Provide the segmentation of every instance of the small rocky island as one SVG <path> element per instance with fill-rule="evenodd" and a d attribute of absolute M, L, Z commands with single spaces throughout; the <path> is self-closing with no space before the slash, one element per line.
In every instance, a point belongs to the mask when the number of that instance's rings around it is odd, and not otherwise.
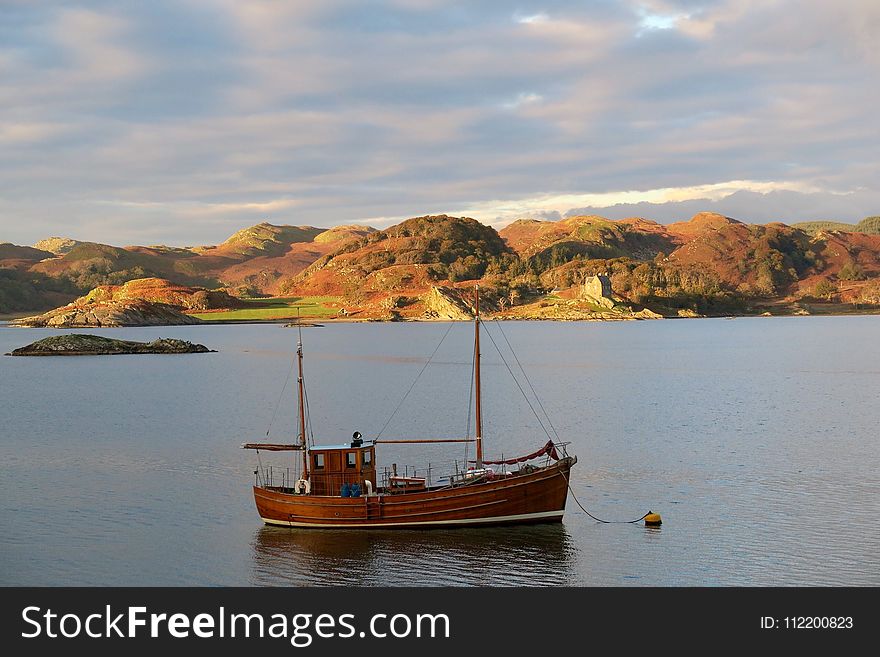
<path fill-rule="evenodd" d="M 215 352 L 203 345 L 177 339 L 161 338 L 148 343 L 107 338 L 88 334 L 70 334 L 48 337 L 12 351 L 6 356 L 54 356 L 141 354 L 178 354 Z"/>

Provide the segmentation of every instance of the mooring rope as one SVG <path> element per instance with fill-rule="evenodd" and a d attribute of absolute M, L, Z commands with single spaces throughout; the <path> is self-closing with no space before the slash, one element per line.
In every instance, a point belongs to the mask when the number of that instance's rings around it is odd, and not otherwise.
<path fill-rule="evenodd" d="M 568 488 L 571 493 L 572 498 L 584 513 L 599 523 L 608 524 L 634 524 L 643 520 L 653 512 L 649 511 L 639 518 L 634 520 L 622 521 L 611 521 L 598 518 L 588 511 L 580 502 L 577 498 L 574 491 L 571 486 L 570 481 L 566 474 L 560 471 L 560 473 L 567 483 Z"/>

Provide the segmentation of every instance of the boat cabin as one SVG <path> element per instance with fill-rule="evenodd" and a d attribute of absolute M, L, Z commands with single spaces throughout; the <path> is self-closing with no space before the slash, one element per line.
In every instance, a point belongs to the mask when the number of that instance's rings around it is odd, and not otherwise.
<path fill-rule="evenodd" d="M 336 445 L 314 446 L 309 449 L 310 493 L 314 495 L 322 495 L 352 497 L 358 497 L 376 489 L 375 447 L 372 443 L 365 444 L 358 433 L 351 443 Z"/>

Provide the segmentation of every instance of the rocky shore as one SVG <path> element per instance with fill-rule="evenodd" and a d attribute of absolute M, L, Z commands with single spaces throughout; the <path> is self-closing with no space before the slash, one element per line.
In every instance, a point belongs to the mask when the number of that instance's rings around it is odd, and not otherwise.
<path fill-rule="evenodd" d="M 70 334 L 45 338 L 6 354 L 8 356 L 65 356 L 88 355 L 149 354 L 178 354 L 215 352 L 203 345 L 177 339 L 161 338 L 148 343 L 113 339 L 89 334 Z"/>
<path fill-rule="evenodd" d="M 167 304 L 144 301 L 111 301 L 80 304 L 74 303 L 48 312 L 41 315 L 13 320 L 11 324 L 19 326 L 32 327 L 67 328 L 145 326 L 160 326 L 202 324 L 202 320 L 186 314 Z"/>

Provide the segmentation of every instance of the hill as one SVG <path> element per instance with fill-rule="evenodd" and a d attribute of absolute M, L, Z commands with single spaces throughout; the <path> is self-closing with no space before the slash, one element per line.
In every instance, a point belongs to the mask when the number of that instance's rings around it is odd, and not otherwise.
<path fill-rule="evenodd" d="M 0 313 L 45 309 L 72 301 L 75 297 L 99 286 L 121 285 L 133 279 L 160 278 L 176 285 L 210 288 L 227 287 L 237 289 L 238 293 L 257 296 L 276 294 L 279 280 L 298 274 L 318 259 L 345 244 L 375 232 L 374 228 L 359 226 L 339 226 L 329 229 L 306 226 L 287 226 L 262 223 L 239 231 L 217 246 L 182 248 L 163 246 L 119 246 L 54 237 L 38 242 L 39 248 L 0 243 Z"/>
<path fill-rule="evenodd" d="M 202 320 L 183 313 L 172 306 L 144 301 L 123 301 L 119 302 L 101 302 L 82 304 L 73 303 L 40 315 L 13 320 L 13 324 L 20 326 L 33 327 L 64 328 L 179 325 L 200 324 Z"/>
<path fill-rule="evenodd" d="M 43 274 L 35 273 L 12 267 L 0 266 L 0 315 L 5 314 L 47 310 L 69 302 L 75 297 L 78 291 L 66 280 L 60 280 Z"/>
<path fill-rule="evenodd" d="M 53 257 L 53 253 L 43 250 L 26 246 L 19 246 L 9 243 L 0 243 L 0 267 L 20 267 L 38 262 L 44 259 Z"/>
<path fill-rule="evenodd" d="M 688 269 L 713 270 L 722 284 L 731 289 L 751 295 L 768 296 L 785 293 L 817 260 L 809 236 L 804 232 L 782 224 L 752 225 L 710 213 L 701 213 L 692 218 L 690 222 L 671 224 L 668 229 L 682 241 L 681 245 L 669 254 L 668 261 Z"/>
<path fill-rule="evenodd" d="M 73 303 L 79 306 L 100 303 L 144 301 L 172 306 L 180 310 L 206 310 L 239 308 L 245 305 L 238 299 L 231 296 L 224 290 L 208 290 L 178 285 L 166 280 L 157 278 L 134 279 L 121 285 L 99 286 Z"/>
<path fill-rule="evenodd" d="M 713 213 L 699 213 L 689 220 L 664 226 L 630 218 L 616 223 L 593 217 L 579 218 L 591 227 L 590 239 L 572 240 L 573 231 L 563 222 L 518 222 L 501 231 L 524 257 L 532 253 L 554 253 L 549 262 L 537 263 L 534 255 L 528 260 L 543 289 L 567 290 L 593 274 L 609 273 L 614 289 L 632 303 L 649 305 L 667 314 L 671 312 L 714 313 L 738 312 L 773 299 L 796 301 L 815 296 L 815 287 L 823 283 L 836 286 L 838 280 L 850 280 L 849 299 L 859 300 L 861 282 L 880 274 L 880 238 L 862 233 L 833 232 L 813 234 L 783 224 L 751 225 Z M 641 251 L 631 248 L 640 239 L 651 247 Z M 648 234 L 636 239 L 625 235 L 635 229 Z M 566 244 L 566 250 L 559 249 L 558 244 Z M 606 223 L 624 225 L 606 227 Z"/>
<path fill-rule="evenodd" d="M 308 296 L 328 295 L 345 297 L 354 306 L 374 312 L 380 307 L 386 308 L 386 315 L 412 316 L 425 312 L 423 297 L 438 285 L 451 286 L 459 281 L 483 279 L 493 262 L 497 267 L 506 258 L 515 262 L 516 256 L 494 229 L 472 219 L 437 215 L 429 215 L 410 219 L 384 230 L 375 232 L 340 247 L 282 285 L 282 290 L 287 293 Z"/>
<path fill-rule="evenodd" d="M 829 221 L 820 221 L 800 222 L 791 225 L 810 234 L 814 234 L 821 231 L 837 231 L 854 232 L 877 235 L 880 234 L 880 216 L 871 216 L 865 218 L 857 224 L 850 224 L 841 222 Z"/>
<path fill-rule="evenodd" d="M 67 328 L 82 327 L 196 324 L 202 321 L 186 312 L 236 308 L 244 306 L 243 302 L 221 290 L 208 290 L 177 285 L 163 279 L 146 278 L 132 280 L 120 285 L 110 285 L 100 286 L 70 303 L 41 315 L 15 320 L 17 324 L 25 326 Z"/>
<path fill-rule="evenodd" d="M 807 303 L 873 304 L 880 270 L 880 217 L 870 217 L 841 231 L 841 224 L 821 222 L 790 226 L 780 223 L 748 224 L 714 213 L 703 213 L 667 226 L 638 216 L 614 221 L 598 216 L 574 216 L 558 221 L 518 220 L 499 231 L 469 218 L 438 215 L 415 217 L 383 230 L 354 225 L 326 229 L 263 223 L 238 231 L 219 245 L 190 248 L 159 246 L 118 246 L 54 238 L 37 243 L 44 249 L 0 244 L 0 312 L 38 310 L 69 302 L 87 292 L 170 304 L 189 310 L 234 309 L 235 300 L 227 294 L 222 301 L 204 299 L 208 289 L 224 288 L 240 298 L 288 295 L 287 306 L 306 296 L 322 313 L 369 319 L 448 317 L 465 314 L 474 282 L 481 283 L 485 308 L 510 313 L 512 307 L 533 307 L 530 316 L 565 316 L 601 312 L 581 303 L 578 288 L 590 276 L 607 272 L 618 300 L 636 314 L 643 308 L 666 314 L 721 314 L 755 311 L 771 303 L 795 311 Z"/>
<path fill-rule="evenodd" d="M 213 246 L 196 247 L 192 250 L 197 253 L 209 253 L 237 259 L 241 257 L 274 256 L 281 255 L 287 251 L 292 244 L 311 241 L 324 230 L 309 226 L 299 226 L 275 225 L 264 222 L 259 224 L 240 230 L 219 245 Z"/>
<path fill-rule="evenodd" d="M 276 255 L 255 255 L 225 268 L 217 275 L 227 287 L 240 289 L 245 292 L 253 294 L 278 294 L 281 282 L 300 273 L 320 258 L 338 249 L 347 243 L 361 239 L 377 231 L 371 227 L 355 226 L 339 226 L 326 230 L 313 229 L 309 231 L 311 238 L 307 241 L 291 242 L 285 249 L 271 248 Z"/>
<path fill-rule="evenodd" d="M 166 247 L 119 247 L 89 242 L 79 242 L 61 255 L 43 260 L 31 267 L 30 271 L 42 273 L 55 278 L 66 279 L 79 291 L 86 291 L 99 285 L 120 284 L 136 278 L 155 277 L 165 278 L 183 284 L 217 287 L 219 283 L 216 278 L 198 270 L 207 268 L 190 266 L 189 261 L 198 259 L 199 255 L 184 249 L 170 249 Z"/>
<path fill-rule="evenodd" d="M 605 258 L 628 257 L 636 259 L 652 259 L 660 252 L 669 252 L 675 245 L 675 239 L 664 226 L 641 218 L 630 218 L 617 221 L 612 221 L 596 216 L 575 216 L 556 221 L 518 220 L 501 230 L 500 234 L 507 244 L 521 256 L 534 262 L 537 268 L 544 269 L 548 266 L 555 266 L 579 256 L 586 258 Z"/>
<path fill-rule="evenodd" d="M 285 284 L 286 291 L 311 294 L 351 294 L 360 291 L 382 291 L 406 289 L 418 281 L 452 281 L 478 279 L 485 273 L 491 259 L 512 253 L 495 230 L 472 219 L 439 215 L 414 218 L 344 245 L 314 264 L 301 274 Z"/>

